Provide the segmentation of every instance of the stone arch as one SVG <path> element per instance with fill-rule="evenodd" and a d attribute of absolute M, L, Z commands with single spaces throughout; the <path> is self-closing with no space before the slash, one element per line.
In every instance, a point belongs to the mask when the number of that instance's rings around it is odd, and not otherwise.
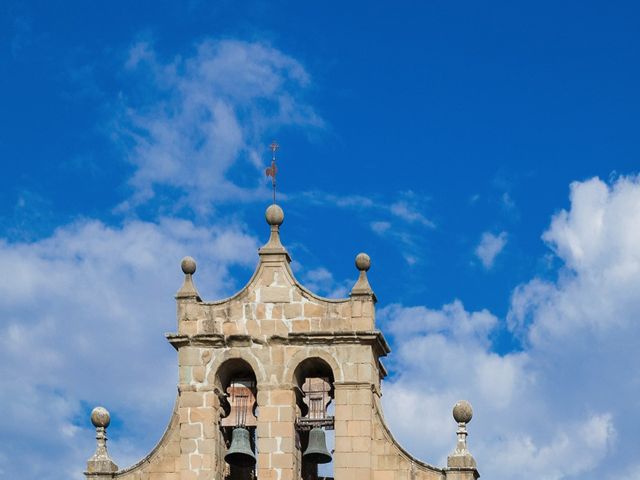
<path fill-rule="evenodd" d="M 211 364 L 207 376 L 207 383 L 218 388 L 224 388 L 220 381 L 227 373 L 222 370 L 225 365 L 232 365 L 233 362 L 244 362 L 251 369 L 256 381 L 256 387 L 259 389 L 266 379 L 266 374 L 263 366 L 250 351 L 231 350 L 227 350 L 216 357 Z"/>
<path fill-rule="evenodd" d="M 340 382 L 344 381 L 344 374 L 341 366 L 334 356 L 332 355 L 325 349 L 313 347 L 309 347 L 301 350 L 293 355 L 285 369 L 283 381 L 292 385 L 297 385 L 296 373 L 300 365 L 306 360 L 314 358 L 317 358 L 325 362 L 330 368 L 332 370 L 334 382 Z"/>

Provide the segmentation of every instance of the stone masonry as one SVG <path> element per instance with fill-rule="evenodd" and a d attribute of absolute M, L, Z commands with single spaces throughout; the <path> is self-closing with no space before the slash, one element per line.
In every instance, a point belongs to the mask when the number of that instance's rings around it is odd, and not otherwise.
<path fill-rule="evenodd" d="M 478 476 L 475 461 L 467 449 L 467 424 L 472 418 L 471 406 L 463 400 L 454 407 L 454 419 L 458 423 L 457 442 L 445 468 L 439 468 L 414 458 L 397 443 L 385 423 L 380 400 L 382 379 L 387 375 L 380 359 L 390 352 L 382 332 L 375 328 L 375 296 L 366 277 L 371 263 L 367 254 L 359 254 L 355 260 L 360 275 L 347 299 L 320 298 L 299 284 L 291 271 L 289 254 L 280 241 L 279 230 L 284 218 L 282 209 L 274 204 L 267 209 L 266 218 L 270 228 L 270 240 L 259 251 L 259 261 L 256 271 L 245 287 L 230 298 L 208 302 L 201 299 L 193 281 L 197 263 L 188 256 L 181 262 L 185 280 L 177 293 L 177 332 L 166 336 L 178 353 L 179 382 L 177 399 L 166 431 L 154 449 L 135 465 L 120 470 L 107 454 L 106 429 L 109 423 L 109 414 L 99 406 L 92 414 L 98 444 L 96 452 L 89 460 L 85 474 L 88 480 L 115 478 L 123 480 L 197 480 L 256 477 L 260 480 L 302 480 L 303 448 L 297 422 L 304 412 L 302 381 L 317 371 L 331 380 L 334 411 L 332 425 L 335 430 L 335 449 L 332 455 L 335 480 L 475 480 Z M 227 390 L 234 375 L 248 377 L 255 381 L 256 403 L 253 431 L 257 464 L 251 473 L 234 473 L 223 459 L 230 440 L 220 420 L 230 413 Z M 313 470 L 304 478 L 317 478 Z M 450 434 L 454 445 L 453 427 Z"/>

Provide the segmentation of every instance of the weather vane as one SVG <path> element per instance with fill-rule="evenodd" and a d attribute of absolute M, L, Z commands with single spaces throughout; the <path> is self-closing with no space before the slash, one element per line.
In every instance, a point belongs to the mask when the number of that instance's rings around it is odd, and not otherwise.
<path fill-rule="evenodd" d="M 272 159 L 270 167 L 266 168 L 265 173 L 267 177 L 272 177 L 273 199 L 273 203 L 276 204 L 276 175 L 277 171 L 276 162 L 276 152 L 279 148 L 278 143 L 274 139 L 270 146 L 272 153 Z"/>

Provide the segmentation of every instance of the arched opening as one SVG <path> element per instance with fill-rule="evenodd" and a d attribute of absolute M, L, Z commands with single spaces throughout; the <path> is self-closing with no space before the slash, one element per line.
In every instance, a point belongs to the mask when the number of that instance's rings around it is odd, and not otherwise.
<path fill-rule="evenodd" d="M 298 414 L 296 422 L 297 441 L 301 479 L 306 480 L 333 479 L 333 460 L 332 456 L 335 436 L 333 431 L 334 427 L 333 407 L 334 387 L 334 372 L 326 361 L 317 357 L 312 357 L 304 360 L 297 366 L 294 372 L 294 378 L 297 389 L 297 396 Z"/>
<path fill-rule="evenodd" d="M 225 361 L 219 368 L 216 374 L 215 381 L 221 392 L 220 397 L 224 413 L 219 422 L 223 440 L 224 450 L 221 454 L 225 462 L 225 480 L 247 480 L 256 478 L 255 467 L 257 455 L 255 436 L 257 424 L 257 393 L 255 373 L 249 363 L 242 359 L 237 358 Z"/>

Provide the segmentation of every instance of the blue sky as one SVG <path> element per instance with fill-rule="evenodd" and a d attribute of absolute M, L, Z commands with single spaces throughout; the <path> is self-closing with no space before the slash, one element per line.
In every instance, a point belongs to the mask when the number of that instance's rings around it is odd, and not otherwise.
<path fill-rule="evenodd" d="M 256 263 L 255 249 L 266 240 L 263 212 L 271 197 L 264 173 L 272 138 L 279 141 L 279 199 L 287 215 L 282 234 L 300 280 L 323 295 L 345 296 L 355 279 L 353 256 L 363 250 L 373 258 L 370 279 L 379 299 L 379 324 L 393 345 L 384 397 L 391 426 L 408 449 L 431 463 L 441 463 L 454 442 L 438 433 L 451 428 L 450 406 L 463 396 L 477 407 L 469 438 L 483 475 L 514 479 L 524 471 L 546 478 L 637 478 L 640 464 L 623 452 L 638 446 L 630 416 L 638 406 L 640 359 L 631 340 L 639 335 L 637 289 L 640 284 L 640 186 L 638 171 L 640 9 L 632 2 L 492 2 L 325 3 L 313 7 L 294 2 L 65 2 L 7 2 L 0 5 L 0 158 L 3 170 L 0 182 L 0 324 L 2 332 L 1 402 L 10 414 L 0 421 L 0 476 L 55 479 L 78 475 L 93 445 L 86 414 L 93 404 L 103 403 L 113 411 L 112 448 L 121 467 L 149 451 L 161 433 L 175 393 L 175 355 L 161 334 L 174 329 L 172 297 L 180 282 L 179 259 L 187 253 L 198 258 L 198 289 L 207 299 L 228 295 L 244 284 Z M 45 434 L 33 410 L 49 404 L 53 434 Z M 425 428 L 417 433 L 409 416 L 428 409 Z"/>

